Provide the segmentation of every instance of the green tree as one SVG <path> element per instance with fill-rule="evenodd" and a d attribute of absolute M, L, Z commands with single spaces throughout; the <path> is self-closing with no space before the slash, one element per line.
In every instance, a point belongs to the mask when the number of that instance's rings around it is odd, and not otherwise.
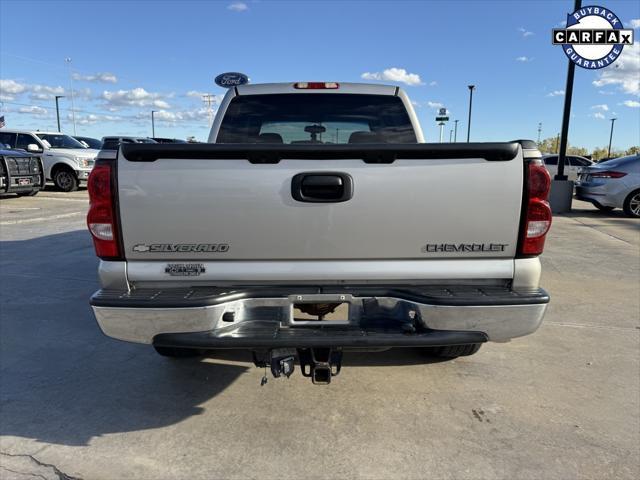
<path fill-rule="evenodd" d="M 558 153 L 558 137 L 550 137 L 540 141 L 538 144 L 538 147 L 542 153 L 548 154 L 551 153 Z"/>
<path fill-rule="evenodd" d="M 626 150 L 625 155 L 635 155 L 640 153 L 640 146 L 633 146 Z"/>
<path fill-rule="evenodd" d="M 588 152 L 586 148 L 582 147 L 569 146 L 567 149 L 567 154 L 570 155 L 587 156 Z"/>

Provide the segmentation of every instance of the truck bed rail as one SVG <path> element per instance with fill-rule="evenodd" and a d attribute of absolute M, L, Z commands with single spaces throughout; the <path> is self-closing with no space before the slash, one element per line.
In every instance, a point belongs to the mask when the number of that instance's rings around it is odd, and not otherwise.
<path fill-rule="evenodd" d="M 381 144 L 297 145 L 260 143 L 249 144 L 121 144 L 122 155 L 130 162 L 153 162 L 159 159 L 237 160 L 247 160 L 251 163 L 260 164 L 275 164 L 284 159 L 309 160 L 345 160 L 360 159 L 367 163 L 392 163 L 398 159 L 428 159 L 438 160 L 445 159 L 472 159 L 481 158 L 487 161 L 510 161 L 517 156 L 520 142 L 505 142 L 499 143 L 407 144 Z"/>

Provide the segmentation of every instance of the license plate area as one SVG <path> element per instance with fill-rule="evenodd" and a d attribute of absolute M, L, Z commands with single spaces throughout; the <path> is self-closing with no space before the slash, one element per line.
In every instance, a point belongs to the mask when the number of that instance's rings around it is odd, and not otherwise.
<path fill-rule="evenodd" d="M 325 326 L 346 325 L 350 325 L 351 303 L 352 299 L 350 295 L 306 295 L 304 296 L 294 296 L 290 297 L 291 305 L 289 326 Z"/>
<path fill-rule="evenodd" d="M 17 180 L 17 184 L 21 186 L 30 186 L 31 184 L 31 179 L 29 178 L 18 178 Z"/>

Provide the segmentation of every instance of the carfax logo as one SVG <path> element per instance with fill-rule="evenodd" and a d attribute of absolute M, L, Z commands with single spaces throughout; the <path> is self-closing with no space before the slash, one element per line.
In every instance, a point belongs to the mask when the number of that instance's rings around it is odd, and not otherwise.
<path fill-rule="evenodd" d="M 588 69 L 598 69 L 606 67 L 613 63 L 621 54 L 624 46 L 633 44 L 633 30 L 624 28 L 619 18 L 609 9 L 598 6 L 587 6 L 579 9 L 572 13 L 567 15 L 567 23 L 565 29 L 553 29 L 553 45 L 561 45 L 568 58 L 580 67 Z"/>

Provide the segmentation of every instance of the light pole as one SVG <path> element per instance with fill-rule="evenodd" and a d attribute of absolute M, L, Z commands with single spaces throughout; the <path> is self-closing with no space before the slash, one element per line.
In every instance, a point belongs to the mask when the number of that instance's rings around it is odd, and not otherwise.
<path fill-rule="evenodd" d="M 449 143 L 453 143 L 452 142 L 453 129 L 450 129 L 449 142 Z"/>
<path fill-rule="evenodd" d="M 68 70 L 70 79 L 71 91 L 72 114 L 73 127 L 74 129 L 74 135 L 76 135 L 76 124 L 75 115 L 74 96 L 73 81 L 73 77 L 71 69 L 71 65 L 72 59 L 68 57 L 64 59 L 68 66 Z"/>
<path fill-rule="evenodd" d="M 468 122 L 467 143 L 469 143 L 470 139 L 471 116 L 472 110 L 472 104 L 473 92 L 475 89 L 475 85 L 468 85 L 469 90 L 470 92 L 469 103 Z"/>
<path fill-rule="evenodd" d="M 158 112 L 156 111 L 151 111 L 152 130 L 152 138 L 156 137 L 155 136 L 155 129 L 154 114 Z"/>
<path fill-rule="evenodd" d="M 443 135 L 445 123 L 442 121 L 438 124 L 440 127 L 440 143 L 443 143 Z"/>
<path fill-rule="evenodd" d="M 454 132 L 454 143 L 457 143 L 457 132 L 458 124 L 459 120 L 454 120 L 455 125 Z"/>
<path fill-rule="evenodd" d="M 59 112 L 59 99 L 61 98 L 65 98 L 65 96 L 60 95 L 56 95 L 55 97 L 56 111 L 57 124 L 58 132 L 61 132 L 61 128 Z"/>
<path fill-rule="evenodd" d="M 609 139 L 608 153 L 607 158 L 610 158 L 611 156 L 612 137 L 613 135 L 614 123 L 617 119 L 616 118 L 612 118 L 611 121 L 610 140 Z"/>
<path fill-rule="evenodd" d="M 566 152 L 568 144 L 568 138 L 571 109 L 575 70 L 575 63 L 569 59 L 568 64 L 564 102 L 563 114 L 561 130 L 560 143 L 558 155 L 558 161 L 557 172 L 553 179 L 560 181 L 567 181 L 568 177 L 564 173 L 564 169 L 566 158 Z M 580 9 L 582 1 L 580 0 L 575 0 L 574 5 L 574 12 Z M 570 202 L 569 204 L 569 211 L 570 209 Z"/>

